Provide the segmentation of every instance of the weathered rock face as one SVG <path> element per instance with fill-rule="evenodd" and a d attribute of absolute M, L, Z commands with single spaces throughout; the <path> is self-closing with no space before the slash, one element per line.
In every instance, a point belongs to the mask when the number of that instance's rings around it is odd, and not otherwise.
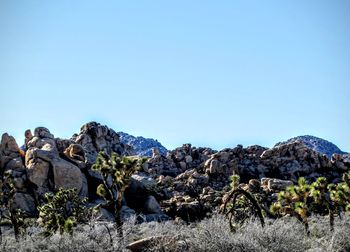
<path fill-rule="evenodd" d="M 88 164 L 92 164 L 95 162 L 98 152 L 104 151 L 109 154 L 112 152 L 116 152 L 120 155 L 133 155 L 131 148 L 120 142 L 119 136 L 114 130 L 95 122 L 91 122 L 82 126 L 78 135 L 73 135 L 72 139 L 75 143 L 79 144 L 83 147 L 85 154 L 86 161 Z"/>
<path fill-rule="evenodd" d="M 8 163 L 12 160 L 20 157 L 20 151 L 18 146 L 14 138 L 6 133 L 5 133 L 2 135 L 0 148 L 1 158 L 1 162 L 0 164 L 2 168 L 6 170 Z"/>
<path fill-rule="evenodd" d="M 83 176 L 84 176 L 81 172 L 79 168 L 71 163 L 60 158 L 58 159 L 51 160 L 51 163 L 53 167 L 54 179 L 55 187 L 56 189 L 61 188 L 66 188 L 64 189 L 73 188 L 77 188 L 79 192 L 83 190 L 86 191 L 83 187 Z M 83 195 L 86 196 L 88 195 Z"/>
<path fill-rule="evenodd" d="M 40 190 L 40 194 L 49 190 L 49 177 L 50 163 L 40 158 L 36 158 L 34 157 L 36 150 L 37 149 L 33 148 L 27 151 L 25 161 L 26 159 L 25 165 L 26 163 L 28 179 L 37 186 Z"/>
<path fill-rule="evenodd" d="M 88 185 L 83 183 L 84 177 L 78 166 L 76 166 L 73 162 L 69 162 L 61 157 L 64 153 L 71 153 L 72 148 L 72 144 L 60 155 L 57 146 L 56 141 L 48 129 L 41 127 L 35 129 L 33 139 L 28 142 L 28 149 L 26 155 L 26 165 L 28 169 L 28 179 L 38 187 L 39 195 L 52 189 L 65 188 L 76 188 L 81 195 L 86 196 L 87 188 L 83 188 Z M 79 157 L 77 161 L 82 162 L 82 157 L 77 155 L 73 155 L 67 158 L 75 159 Z M 73 145 L 78 151 L 79 147 Z M 63 143 L 59 139 L 58 142 Z"/>
<path fill-rule="evenodd" d="M 3 173 L 6 171 L 10 173 L 14 181 L 15 186 L 19 191 L 26 192 L 25 183 L 27 176 L 25 167 L 23 163 L 23 154 L 20 150 L 14 138 L 6 133 L 2 135 L 0 147 L 0 169 Z"/>

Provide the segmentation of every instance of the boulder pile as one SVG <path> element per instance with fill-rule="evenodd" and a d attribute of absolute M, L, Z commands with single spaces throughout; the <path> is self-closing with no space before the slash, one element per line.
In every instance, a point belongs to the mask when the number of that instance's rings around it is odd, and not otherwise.
<path fill-rule="evenodd" d="M 331 159 L 326 156 L 312 150 L 299 141 L 295 141 L 277 145 L 270 149 L 255 145 L 244 148 L 241 144 L 234 148 L 227 148 L 220 151 L 215 151 L 209 148 L 199 148 L 186 144 L 164 154 L 155 147 L 152 151 L 152 157 L 148 158 L 141 171 L 133 175 L 131 182 L 125 194 L 123 210 L 123 219 L 134 214 L 139 214 L 140 221 L 164 220 L 171 218 L 181 218 L 186 221 L 192 221 L 201 218 L 221 205 L 230 189 L 230 177 L 235 174 L 240 176 L 241 180 L 240 188 L 250 191 L 263 192 L 272 200 L 275 194 L 296 182 L 298 178 L 302 176 L 311 181 L 320 176 L 324 176 L 331 182 L 338 182 L 342 173 L 350 170 L 350 154 L 334 154 Z M 23 209 L 28 215 L 35 216 L 37 206 L 42 203 L 44 194 L 48 192 L 54 192 L 59 188 L 76 188 L 81 197 L 88 197 L 91 206 L 98 205 L 103 200 L 96 195 L 96 189 L 101 180 L 100 175 L 91 169 L 99 152 L 103 151 L 109 154 L 115 152 L 121 155 L 135 155 L 132 147 L 121 142 L 119 136 L 114 130 L 95 122 L 90 122 L 82 126 L 79 133 L 73 135 L 71 139 L 55 138 L 47 128 L 41 127 L 36 128 L 33 135 L 27 130 L 25 145 L 19 148 L 14 138 L 6 133 L 2 135 L 0 147 L 0 170 L 2 176 L 5 172 L 11 175 L 16 189 L 15 202 L 14 207 Z M 113 219 L 107 209 L 101 209 L 101 216 L 106 219 Z"/>

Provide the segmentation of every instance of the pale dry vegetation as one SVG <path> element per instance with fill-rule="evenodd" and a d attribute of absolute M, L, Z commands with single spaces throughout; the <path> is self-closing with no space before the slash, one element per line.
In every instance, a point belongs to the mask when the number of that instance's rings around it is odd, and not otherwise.
<path fill-rule="evenodd" d="M 22 236 L 17 243 L 11 231 L 5 229 L 0 251 L 14 251 L 19 252 L 28 251 L 129 251 L 126 247 L 130 242 L 149 237 L 157 237 L 157 239 L 146 246 L 145 251 L 311 251 L 350 251 L 350 241 L 348 237 L 350 231 L 350 216 L 344 216 L 336 219 L 334 231 L 330 231 L 328 219 L 323 217 L 314 217 L 310 219 L 310 234 L 307 235 L 302 224 L 296 220 L 289 217 L 285 217 L 277 220 L 268 220 L 264 229 L 257 220 L 251 220 L 246 223 L 235 232 L 231 231 L 226 219 L 221 215 L 217 214 L 200 222 L 188 225 L 184 224 L 177 224 L 171 221 L 160 223 L 155 222 L 139 224 L 135 224 L 135 219 L 131 219 L 124 224 L 124 237 L 119 239 L 115 224 L 93 221 L 87 225 L 80 225 L 74 229 L 73 234 L 56 234 L 50 237 L 43 237 L 41 228 L 34 226 L 27 229 L 27 234 Z"/>

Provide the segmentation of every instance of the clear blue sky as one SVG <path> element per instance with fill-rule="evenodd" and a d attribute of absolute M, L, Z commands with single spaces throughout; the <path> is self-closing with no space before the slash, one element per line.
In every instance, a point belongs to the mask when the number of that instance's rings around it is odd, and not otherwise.
<path fill-rule="evenodd" d="M 350 151 L 350 1 L 295 0 L 287 1 L 203 1 L 74 1 L 0 0 L 0 133 L 8 132 L 22 142 L 25 129 L 40 126 L 48 127 L 55 136 L 69 137 L 88 121 L 95 120 L 111 127 L 116 130 L 158 139 L 168 148 L 173 148 L 189 142 L 197 146 L 207 146 L 218 149 L 235 146 L 240 143 L 244 145 L 258 144 L 268 146 L 297 135 L 310 134 L 330 140 L 346 151 Z"/>

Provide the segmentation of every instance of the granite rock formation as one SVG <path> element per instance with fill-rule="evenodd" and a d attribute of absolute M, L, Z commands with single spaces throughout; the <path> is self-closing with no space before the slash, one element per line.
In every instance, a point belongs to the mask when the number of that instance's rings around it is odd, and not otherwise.
<path fill-rule="evenodd" d="M 240 176 L 241 180 L 240 188 L 250 191 L 261 191 L 272 200 L 279 191 L 296 182 L 298 178 L 302 176 L 311 181 L 320 176 L 326 177 L 329 182 L 338 182 L 342 174 L 350 170 L 350 154 L 333 154 L 330 158 L 326 155 L 312 149 L 302 141 L 291 141 L 284 143 L 280 143 L 270 149 L 256 145 L 245 147 L 241 145 L 216 151 L 209 148 L 197 147 L 187 144 L 166 153 L 156 147 L 152 146 L 152 153 L 144 165 L 142 170 L 132 176 L 132 180 L 125 194 L 122 218 L 137 214 L 139 221 L 149 221 L 181 218 L 186 221 L 192 221 L 203 217 L 214 209 L 220 207 L 230 188 L 230 176 L 236 174 Z M 36 128 L 33 135 L 28 131 L 24 147 L 20 149 L 14 138 L 6 133 L 2 135 L 0 146 L 0 166 L 1 176 L 5 172 L 11 174 L 16 189 L 15 206 L 22 209 L 33 217 L 36 213 L 36 208 L 42 201 L 43 195 L 47 192 L 53 192 L 60 188 L 75 188 L 82 197 L 88 197 L 90 206 L 99 205 L 103 200 L 96 195 L 96 188 L 102 179 L 91 168 L 99 151 L 104 151 L 109 154 L 115 152 L 121 155 L 134 155 L 135 151 L 131 146 L 123 142 L 120 136 L 114 130 L 95 122 L 90 122 L 82 126 L 79 133 L 68 139 L 55 138 L 49 130 L 43 127 Z M 107 209 L 100 209 L 101 218 L 107 219 L 113 219 Z"/>

